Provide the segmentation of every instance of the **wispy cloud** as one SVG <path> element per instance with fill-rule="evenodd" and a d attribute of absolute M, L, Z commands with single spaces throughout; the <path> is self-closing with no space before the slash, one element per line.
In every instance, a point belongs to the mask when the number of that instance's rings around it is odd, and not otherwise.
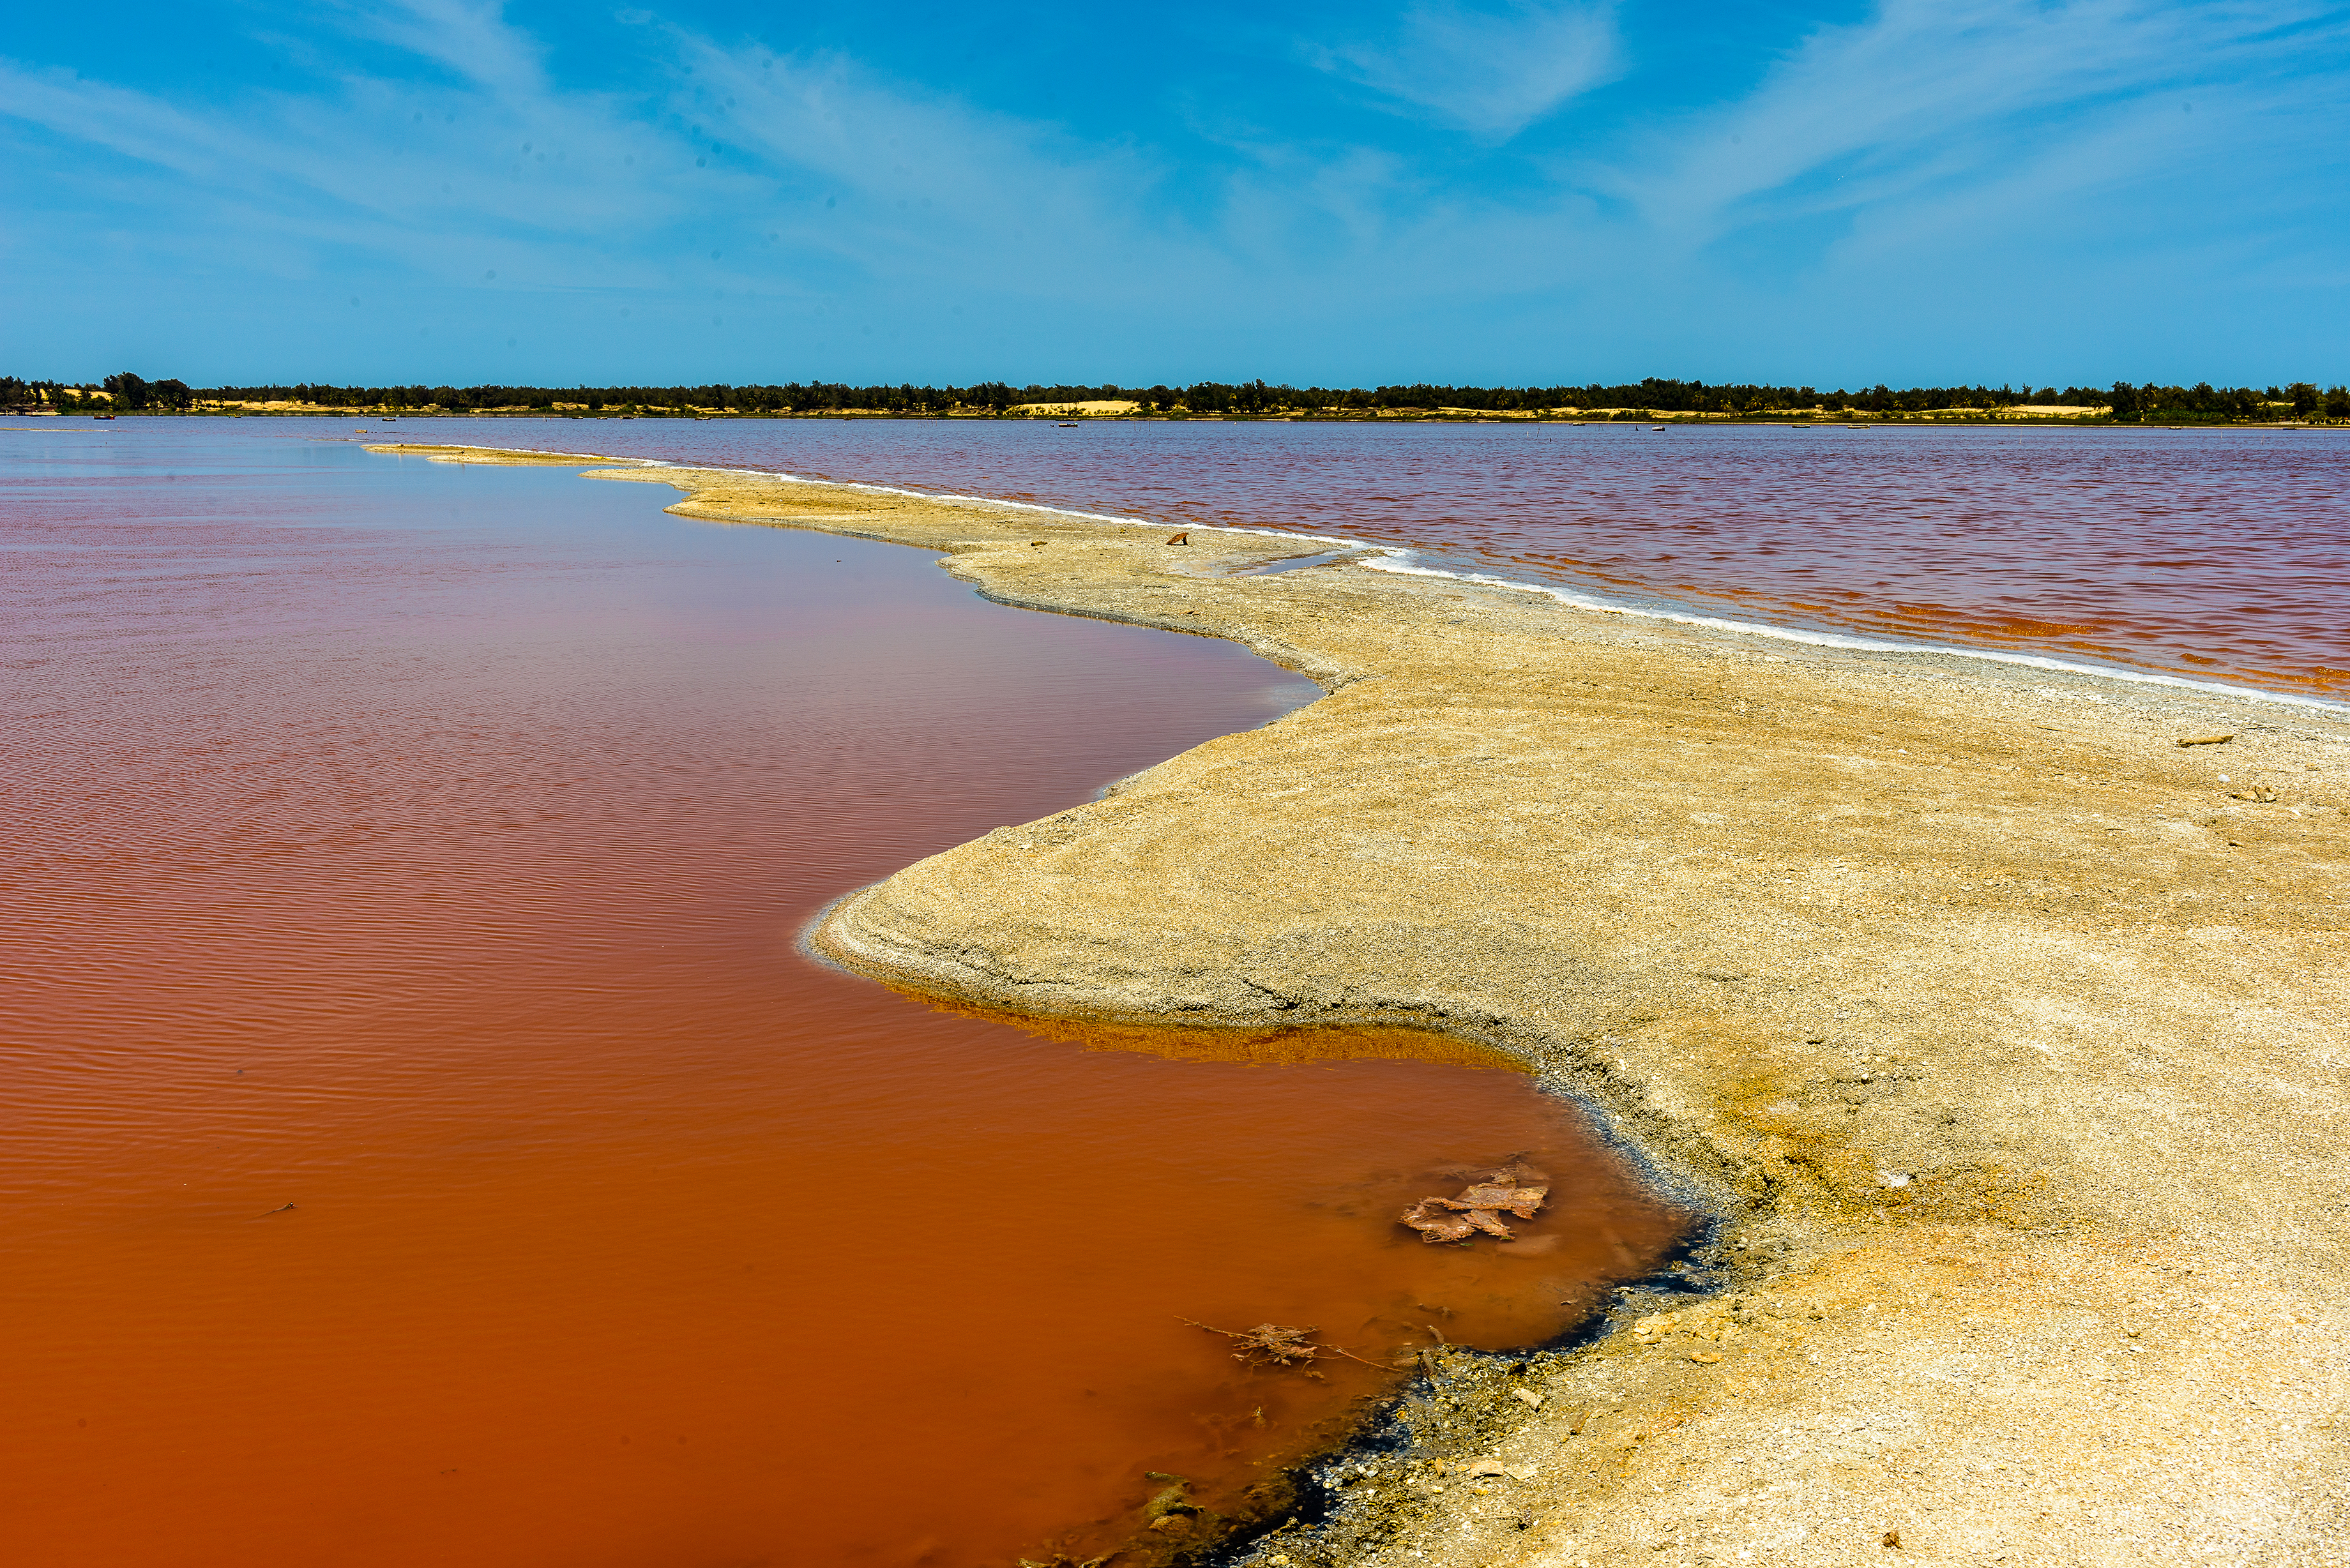
<path fill-rule="evenodd" d="M 533 36 L 505 21 L 503 0 L 339 0 L 337 8 L 352 30 L 440 65 L 460 79 L 504 93 L 536 93 L 544 90 L 543 51 Z"/>
<path fill-rule="evenodd" d="M 1846 323 L 1843 302 L 1884 285 L 1881 316 L 1923 341 L 1960 342 L 1948 321 L 2020 309 L 2014 268 L 2029 262 L 2040 319 L 2113 317 L 2116 269 L 2185 269 L 2223 293 L 2251 275 L 2332 275 L 2350 135 L 2350 17 L 2309 0 L 1976 0 L 1965 5 L 1891 0 L 1859 19 L 1793 36 L 1730 96 L 1699 109 L 1653 85 L 1673 62 L 1630 54 L 1607 5 L 1414 6 L 1377 34 L 1325 47 L 1321 67 L 1413 113 L 1393 123 L 1296 109 L 1274 90 L 1201 102 L 1201 128 L 1143 112 L 1111 126 L 909 74 L 877 51 L 734 44 L 641 15 L 621 87 L 565 80 L 541 41 L 480 0 L 352 0 L 310 15 L 301 88 L 257 71 L 240 94 L 134 88 L 49 66 L 0 61 L 0 184 L 12 211 L 0 247 L 10 258 L 81 257 L 42 276 L 61 299 L 99 263 L 113 270 L 72 309 L 109 324 L 135 307 L 203 329 L 226 294 L 252 317 L 262 278 L 311 283 L 325 304 L 405 296 L 408 337 L 470 311 L 485 337 L 571 334 L 588 374 L 609 348 L 578 324 L 657 318 L 724 336 L 748 360 L 826 341 L 857 353 L 898 328 L 934 348 L 965 330 L 971 370 L 1006 375 L 1005 352 L 1101 352 L 1099 374 L 1344 373 L 1564 376 L 1659 367 L 1726 343 L 1837 340 L 1888 331 Z M 1615 73 L 1629 73 L 1564 151 L 1549 138 L 1503 140 Z M 23 288 L 0 300 L 10 332 L 69 339 L 71 312 L 29 306 Z M 934 358 L 897 373 L 947 374 Z M 327 286 L 364 271 L 377 287 Z M 1429 136 L 1430 119 L 1471 135 Z"/>
<path fill-rule="evenodd" d="M 880 274 L 933 275 L 943 268 L 1010 287 L 1070 288 L 1072 276 L 1161 269 L 1168 244 L 1189 249 L 1196 241 L 1152 203 L 1161 170 L 1130 145 L 1090 143 L 1055 126 L 980 110 L 952 97 L 889 81 L 839 53 L 785 55 L 722 47 L 689 35 L 678 35 L 673 47 L 694 73 L 672 107 L 676 118 L 698 119 L 709 136 L 724 136 L 775 183 L 777 230 Z"/>
<path fill-rule="evenodd" d="M 440 85 L 344 73 L 327 94 L 263 93 L 229 109 L 185 108 L 151 94 L 0 58 L 0 114 L 103 151 L 128 165 L 106 182 L 148 218 L 144 238 L 160 251 L 205 252 L 234 234 L 241 252 L 263 254 L 285 241 L 270 271 L 303 272 L 321 244 L 401 261 L 424 277 L 451 283 L 482 278 L 482 257 L 502 255 L 553 282 L 569 269 L 546 264 L 592 235 L 657 231 L 724 190 L 732 175 L 697 171 L 701 190 L 681 192 L 676 176 L 695 156 L 685 140 L 629 121 L 592 95 L 560 95 L 515 63 L 530 52 L 479 10 L 423 0 L 398 27 L 393 7 L 377 7 L 364 19 L 370 36 L 390 40 L 412 30 L 434 50 L 488 61 L 491 77 Z M 462 45 L 434 27 L 455 9 L 473 29 Z M 639 270 L 605 254 L 594 269 L 607 278 Z"/>
<path fill-rule="evenodd" d="M 1891 0 L 1862 23 L 1818 29 L 1746 96 L 1654 131 L 1607 169 L 1587 172 L 1663 234 L 1690 247 L 1742 226 L 1830 212 L 1863 213 L 1906 202 L 1937 202 L 1983 184 L 2010 184 L 2026 169 L 2033 190 L 2129 181 L 2220 140 L 2215 114 L 2261 76 L 2325 59 L 2306 30 L 2314 24 L 2333 33 L 2334 58 L 2324 67 L 2341 86 L 2341 13 L 2315 4 L 2167 5 L 2134 0 L 1999 0 L 1957 6 L 1941 0 Z M 2158 97 L 2166 112 L 2180 116 L 2199 96 L 2206 101 L 2203 135 L 2178 137 L 2168 124 L 2148 130 L 2142 107 Z"/>
<path fill-rule="evenodd" d="M 1613 0 L 1510 0 L 1497 5 L 1445 0 L 1411 5 L 1385 36 L 1309 46 L 1306 56 L 1319 67 L 1480 137 L 1506 140 L 1575 98 L 1617 77 L 1625 66 Z"/>

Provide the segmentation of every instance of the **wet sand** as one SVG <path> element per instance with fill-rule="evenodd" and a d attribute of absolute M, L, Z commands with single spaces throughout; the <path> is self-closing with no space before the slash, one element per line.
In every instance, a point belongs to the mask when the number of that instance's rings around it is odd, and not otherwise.
<path fill-rule="evenodd" d="M 1627 1300 L 1614 1334 L 1472 1399 L 1477 1455 L 1403 1457 L 1359 1479 L 1327 1526 L 1263 1542 L 1264 1563 L 1781 1563 L 2341 1561 L 2345 1537 L 2345 1023 L 2350 1017 L 2350 725 L 2338 711 L 1925 655 L 1835 650 L 1575 610 L 1512 591 L 1332 566 L 1236 577 L 1296 545 L 1201 529 L 1178 547 L 1153 531 L 712 471 L 637 470 L 606 476 L 678 485 L 685 515 L 858 535 L 941 549 L 949 569 L 1003 602 L 1228 638 L 1317 680 L 1331 694 L 1273 725 L 1214 741 L 1144 772 L 1102 802 L 995 832 L 908 867 L 833 909 L 815 940 L 849 967 L 931 992 L 1040 1014 L 1211 1024 L 1409 1023 L 1513 1051 L 1723 1208 L 1723 1291 L 1695 1305 Z M 1511 1469 L 1464 1480 L 1470 1457 Z"/>

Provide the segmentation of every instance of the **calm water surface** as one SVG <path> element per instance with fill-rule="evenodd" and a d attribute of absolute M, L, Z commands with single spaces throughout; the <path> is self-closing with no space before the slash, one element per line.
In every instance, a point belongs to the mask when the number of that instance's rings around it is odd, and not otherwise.
<path fill-rule="evenodd" d="M 1430 566 L 1541 582 L 1613 602 L 1929 643 L 2002 649 L 2350 701 L 2350 431 L 2060 430 L 1469 425 L 1104 422 L 1063 431 L 1045 421 L 574 421 L 411 420 L 390 428 L 416 439 L 575 448 L 1018 499 L 1180 524 L 1276 526 L 1415 547 Z"/>
<path fill-rule="evenodd" d="M 1439 1323 L 1452 1340 L 1498 1347 L 1557 1334 L 1610 1282 L 1654 1266 L 1680 1225 L 1514 1073 L 1417 1060 L 1191 1061 L 942 1012 L 804 960 L 794 939 L 824 901 L 937 848 L 1084 799 L 1107 780 L 1304 701 L 1312 689 L 1225 644 L 988 607 L 911 550 L 664 516 L 661 492 L 549 472 L 402 463 L 306 438 L 317 424 L 124 422 L 0 433 L 5 936 L 0 939 L 0 1508 L 12 1563 L 107 1565 L 983 1563 L 1116 1544 L 1160 1470 L 1193 1476 L 1218 1506 L 1389 1380 L 1343 1362 L 1323 1382 L 1240 1368 L 1218 1340 L 1177 1322 L 1305 1324 L 1377 1361 Z M 1426 1248 L 1391 1222 L 1447 1166 L 1526 1152 L 1555 1175 L 1559 1202 L 1513 1247 Z"/>

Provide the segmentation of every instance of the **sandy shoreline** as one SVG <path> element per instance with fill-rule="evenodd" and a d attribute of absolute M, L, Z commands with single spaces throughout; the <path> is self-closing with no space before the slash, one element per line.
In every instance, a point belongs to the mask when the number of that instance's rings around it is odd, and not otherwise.
<path fill-rule="evenodd" d="M 2350 978 L 2350 718 L 2262 701 L 1944 656 L 1834 649 L 1578 610 L 1526 592 L 1335 565 L 1260 577 L 1226 575 L 1296 550 L 1263 535 L 1142 528 L 716 471 L 627 468 L 602 476 L 677 485 L 684 516 L 818 529 L 926 547 L 997 601 L 1227 638 L 1318 680 L 1331 694 L 1277 722 L 1200 746 L 1128 780 L 1107 799 L 958 846 L 840 903 L 814 938 L 834 958 L 879 978 L 1017 1012 L 1213 1024 L 1409 1023 L 1521 1054 L 1721 1209 L 1730 1290 L 1545 1363 L 1508 1389 L 1466 1389 L 1508 1474 L 1469 1482 L 1423 1465 L 1365 1476 L 1324 1532 L 1269 1537 L 1253 1559 L 1274 1563 L 2054 1562 L 2350 1562 L 2345 1468 L 2350 1174 L 2342 1077 Z M 469 462 L 585 460 L 379 446 Z"/>

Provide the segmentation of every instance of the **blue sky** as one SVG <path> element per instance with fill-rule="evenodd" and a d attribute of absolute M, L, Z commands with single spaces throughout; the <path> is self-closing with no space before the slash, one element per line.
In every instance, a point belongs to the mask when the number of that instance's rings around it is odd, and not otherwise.
<path fill-rule="evenodd" d="M 1557 0 L 1141 6 L 679 3 L 610 9 L 570 0 L 317 0 L 308 5 L 18 6 L 0 37 L 0 333 L 7 373 L 84 380 L 120 369 L 192 381 L 1191 381 L 1555 383 L 1657 375 L 1834 385 L 2159 379 L 2267 382 L 2350 378 L 2350 6 L 2033 0 L 1640 5 Z"/>

